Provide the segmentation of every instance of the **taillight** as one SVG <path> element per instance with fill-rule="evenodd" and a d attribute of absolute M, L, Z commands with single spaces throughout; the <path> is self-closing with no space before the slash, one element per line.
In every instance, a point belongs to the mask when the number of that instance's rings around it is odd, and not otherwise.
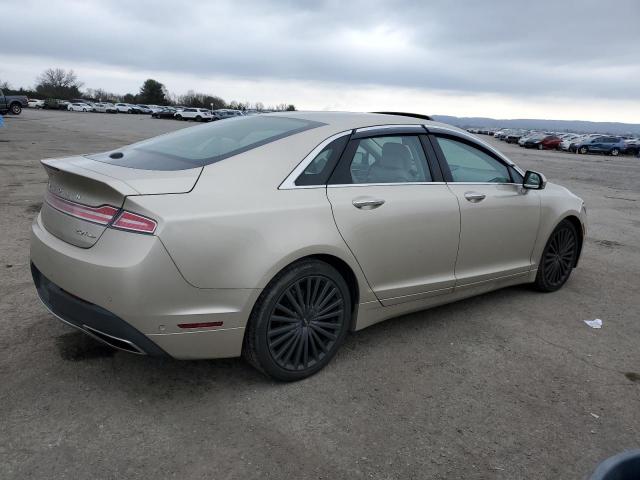
<path fill-rule="evenodd" d="M 131 212 L 122 210 L 112 206 L 106 205 L 98 207 L 91 207 L 64 199 L 47 191 L 45 200 L 49 205 L 55 209 L 73 217 L 110 227 L 137 233 L 153 234 L 158 226 L 156 221 L 147 217 Z"/>
<path fill-rule="evenodd" d="M 92 207 L 73 202 L 67 200 L 47 192 L 46 198 L 46 202 L 55 209 L 74 217 L 78 218 L 102 225 L 107 225 L 111 222 L 120 209 L 106 205 L 98 207 Z"/>
<path fill-rule="evenodd" d="M 145 233 L 152 234 L 155 230 L 157 226 L 157 222 L 149 218 L 127 211 L 121 212 L 111 226 L 115 228 L 141 233 Z"/>

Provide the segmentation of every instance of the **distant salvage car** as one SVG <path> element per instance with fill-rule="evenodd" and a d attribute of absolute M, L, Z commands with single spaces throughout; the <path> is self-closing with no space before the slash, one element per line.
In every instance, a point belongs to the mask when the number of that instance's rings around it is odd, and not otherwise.
<path fill-rule="evenodd" d="M 67 108 L 69 111 L 86 112 L 92 111 L 93 107 L 87 104 L 81 103 L 70 103 Z"/>
<path fill-rule="evenodd" d="M 45 107 L 44 106 L 44 100 L 33 99 L 29 99 L 28 102 L 28 107 L 31 108 L 36 108 L 36 109 Z"/>
<path fill-rule="evenodd" d="M 94 110 L 95 112 L 104 113 L 118 113 L 118 111 L 114 104 L 106 102 L 102 103 L 98 103 L 94 104 Z"/>
<path fill-rule="evenodd" d="M 208 122 L 213 120 L 212 115 L 210 110 L 202 108 L 186 108 L 181 111 L 179 111 L 175 114 L 175 118 L 179 120 L 193 120 L 203 122 Z"/>
<path fill-rule="evenodd" d="M 576 147 L 577 151 L 582 154 L 595 153 L 603 153 L 615 156 L 619 155 L 621 153 L 626 153 L 627 145 L 623 139 L 619 137 L 609 136 L 596 136 L 598 137 L 588 139 L 577 144 Z"/>
<path fill-rule="evenodd" d="M 558 136 L 552 135 L 541 135 L 535 136 L 529 138 L 525 141 L 523 146 L 526 148 L 536 148 L 540 150 L 547 149 L 556 149 L 561 144 L 561 140 Z"/>
<path fill-rule="evenodd" d="M 175 108 L 171 107 L 165 107 L 160 110 L 156 111 L 151 114 L 152 118 L 165 119 L 174 119 L 177 111 Z"/>

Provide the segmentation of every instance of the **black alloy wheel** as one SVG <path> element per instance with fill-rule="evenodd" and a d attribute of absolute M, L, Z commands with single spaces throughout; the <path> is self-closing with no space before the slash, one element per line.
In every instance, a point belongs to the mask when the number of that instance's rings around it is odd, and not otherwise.
<path fill-rule="evenodd" d="M 569 221 L 563 220 L 552 233 L 547 243 L 543 252 L 536 279 L 535 284 L 538 289 L 542 291 L 549 292 L 555 291 L 562 287 L 567 281 L 576 262 L 578 251 L 578 236 L 575 226 Z"/>
<path fill-rule="evenodd" d="M 308 377 L 323 368 L 331 359 L 345 338 L 351 320 L 351 300 L 349 290 L 342 276 L 331 266 L 323 262 L 311 259 L 298 262 L 288 267 L 275 278 L 264 291 L 255 306 L 245 334 L 244 355 L 250 363 L 266 374 L 278 380 L 291 381 Z"/>

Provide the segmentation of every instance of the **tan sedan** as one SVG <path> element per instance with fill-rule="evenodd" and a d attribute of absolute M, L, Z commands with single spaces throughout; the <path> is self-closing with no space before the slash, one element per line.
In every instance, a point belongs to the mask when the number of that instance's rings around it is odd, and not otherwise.
<path fill-rule="evenodd" d="M 260 370 L 279 380 L 297 380 L 317 372 L 329 362 L 349 332 L 389 318 L 515 284 L 532 283 L 541 291 L 555 291 L 566 282 L 579 257 L 585 233 L 586 212 L 582 200 L 563 187 L 546 182 L 542 174 L 522 171 L 500 152 L 462 130 L 409 114 L 306 113 L 289 112 L 236 118 L 181 130 L 106 153 L 42 161 L 49 177 L 46 201 L 32 228 L 31 255 L 33 278 L 42 301 L 57 318 L 110 345 L 129 352 L 187 359 L 244 356 Z"/>

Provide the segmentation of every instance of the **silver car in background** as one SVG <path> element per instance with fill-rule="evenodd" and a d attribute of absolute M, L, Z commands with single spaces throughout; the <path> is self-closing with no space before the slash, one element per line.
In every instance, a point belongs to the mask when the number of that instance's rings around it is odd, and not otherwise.
<path fill-rule="evenodd" d="M 243 356 L 262 372 L 281 380 L 298 380 L 317 372 L 331 360 L 349 331 L 359 330 L 386 319 L 516 284 L 531 283 L 542 292 L 560 289 L 577 264 L 585 234 L 586 212 L 583 201 L 561 186 L 546 182 L 543 174 L 522 170 L 494 148 L 460 129 L 431 121 L 428 117 L 406 114 L 324 113 L 287 112 L 239 117 L 188 128 L 105 153 L 41 161 L 50 178 L 44 204 L 33 224 L 31 244 L 32 275 L 41 300 L 56 317 L 99 340 L 128 352 L 191 359 Z"/>

